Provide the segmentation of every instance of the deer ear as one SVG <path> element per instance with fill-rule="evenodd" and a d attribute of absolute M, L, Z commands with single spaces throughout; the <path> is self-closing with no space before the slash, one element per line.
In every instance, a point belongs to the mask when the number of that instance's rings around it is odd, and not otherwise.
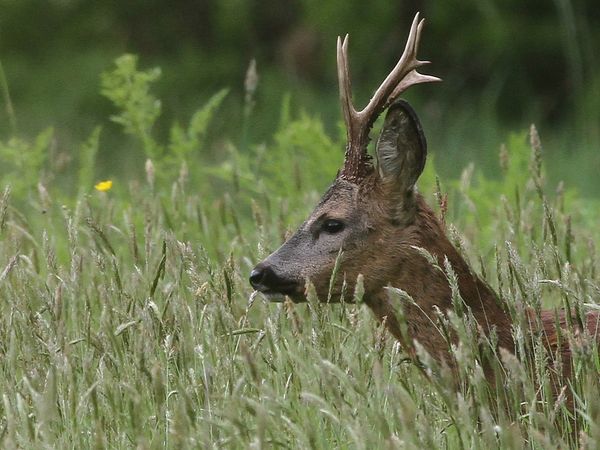
<path fill-rule="evenodd" d="M 398 99 L 388 109 L 382 130 L 376 145 L 376 151 L 378 170 L 380 176 L 383 181 L 393 183 L 403 192 L 411 190 L 425 167 L 427 147 L 425 137 L 417 115 L 407 102 Z"/>

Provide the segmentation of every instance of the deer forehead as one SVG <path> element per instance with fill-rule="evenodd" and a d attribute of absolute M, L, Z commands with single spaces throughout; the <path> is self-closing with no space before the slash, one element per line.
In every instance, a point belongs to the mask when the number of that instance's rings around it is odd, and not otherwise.
<path fill-rule="evenodd" d="M 353 214 L 361 207 L 361 195 L 358 185 L 339 179 L 334 182 L 323 196 L 310 217 L 310 221 L 318 220 L 323 215 L 342 218 Z"/>

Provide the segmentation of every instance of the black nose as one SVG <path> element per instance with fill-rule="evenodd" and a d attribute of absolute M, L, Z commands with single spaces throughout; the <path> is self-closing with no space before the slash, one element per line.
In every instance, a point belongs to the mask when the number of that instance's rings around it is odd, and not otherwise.
<path fill-rule="evenodd" d="M 250 283 L 254 289 L 258 290 L 261 284 L 261 280 L 262 280 L 264 276 L 264 271 L 259 268 L 255 268 L 251 271 L 249 279 Z"/>
<path fill-rule="evenodd" d="M 250 283 L 255 290 L 265 293 L 272 293 L 289 294 L 295 291 L 296 287 L 296 283 L 294 281 L 288 280 L 278 275 L 272 267 L 268 264 L 260 263 L 251 271 L 249 279 Z"/>
<path fill-rule="evenodd" d="M 275 284 L 277 284 L 277 277 L 271 267 L 265 265 L 259 264 L 251 271 L 249 280 L 252 287 L 256 290 L 261 291 L 265 291 L 270 289 Z"/>

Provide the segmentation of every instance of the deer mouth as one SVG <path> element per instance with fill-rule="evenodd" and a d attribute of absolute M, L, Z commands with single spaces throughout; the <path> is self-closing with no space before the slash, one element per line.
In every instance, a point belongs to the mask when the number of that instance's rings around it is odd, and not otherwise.
<path fill-rule="evenodd" d="M 253 288 L 267 297 L 270 301 L 279 302 L 283 301 L 286 295 L 293 299 L 301 295 L 300 284 L 294 281 L 285 279 L 277 274 L 270 266 L 258 264 L 252 271 L 249 280 Z"/>
<path fill-rule="evenodd" d="M 294 283 L 290 283 L 289 285 L 284 286 L 280 286 L 275 289 L 256 289 L 257 291 L 262 293 L 270 302 L 283 302 L 287 296 L 295 303 L 300 302 L 303 296 L 302 293 L 298 289 L 298 285 Z"/>

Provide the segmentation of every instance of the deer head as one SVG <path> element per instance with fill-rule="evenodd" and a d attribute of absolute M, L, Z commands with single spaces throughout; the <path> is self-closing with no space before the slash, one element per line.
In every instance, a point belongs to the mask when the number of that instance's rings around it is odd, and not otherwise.
<path fill-rule="evenodd" d="M 387 285 L 395 278 L 402 259 L 412 244 L 419 244 L 420 229 L 415 223 L 421 200 L 417 194 L 415 184 L 424 167 L 426 158 L 426 141 L 416 114 L 407 103 L 398 99 L 401 93 L 414 84 L 440 80 L 438 78 L 418 73 L 416 69 L 428 62 L 419 61 L 416 56 L 423 23 L 418 14 L 414 18 L 404 52 L 397 64 L 375 92 L 372 98 L 363 110 L 357 111 L 352 104 L 348 60 L 348 35 L 343 41 L 338 37 L 337 56 L 340 99 L 347 132 L 347 143 L 344 163 L 336 178 L 312 213 L 291 238 L 252 270 L 249 281 L 255 289 L 276 299 L 286 295 L 295 301 L 304 301 L 306 281 L 313 283 L 320 301 L 338 301 L 344 284 L 351 289 L 359 274 L 363 275 L 366 294 Z M 386 110 L 387 114 L 376 147 L 376 165 L 372 162 L 367 150 L 370 131 L 375 120 Z M 330 285 L 330 279 L 337 263 L 339 277 Z"/>

